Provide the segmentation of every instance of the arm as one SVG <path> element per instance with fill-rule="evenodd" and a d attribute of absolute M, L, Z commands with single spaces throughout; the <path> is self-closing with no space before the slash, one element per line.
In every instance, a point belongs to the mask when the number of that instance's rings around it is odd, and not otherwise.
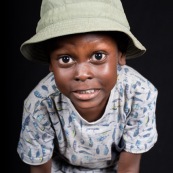
<path fill-rule="evenodd" d="M 120 158 L 118 164 L 118 173 L 139 173 L 140 166 L 141 154 L 135 154 L 123 151 L 120 155 Z"/>
<path fill-rule="evenodd" d="M 30 168 L 30 173 L 51 173 L 51 168 L 52 162 L 50 159 L 47 163 L 40 165 L 33 166 L 33 164 Z"/>

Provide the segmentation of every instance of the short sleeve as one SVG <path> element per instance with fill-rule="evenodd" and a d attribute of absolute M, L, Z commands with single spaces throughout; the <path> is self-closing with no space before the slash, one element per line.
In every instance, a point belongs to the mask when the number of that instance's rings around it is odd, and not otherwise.
<path fill-rule="evenodd" d="M 37 165 L 42 164 L 48 161 L 52 156 L 53 147 L 54 132 L 52 128 L 51 127 L 51 122 L 50 122 L 48 114 L 44 105 L 44 103 L 39 100 L 36 101 L 31 99 L 27 99 L 29 100 L 26 100 L 24 106 L 22 122 L 22 126 L 20 134 L 20 137 L 17 148 L 17 151 L 20 157 L 25 163 L 33 165 Z"/>
<path fill-rule="evenodd" d="M 158 137 L 158 135 L 156 127 L 156 112 L 155 114 L 156 108 L 156 101 L 158 93 L 156 88 L 155 90 L 155 88 L 151 90 L 148 90 L 148 92 L 135 92 L 135 94 L 131 99 L 131 105 L 129 106 L 131 110 L 127 117 L 126 122 L 126 123 L 123 135 L 125 146 L 124 150 L 128 152 L 135 153 L 143 153 L 151 149 L 156 142 Z"/>

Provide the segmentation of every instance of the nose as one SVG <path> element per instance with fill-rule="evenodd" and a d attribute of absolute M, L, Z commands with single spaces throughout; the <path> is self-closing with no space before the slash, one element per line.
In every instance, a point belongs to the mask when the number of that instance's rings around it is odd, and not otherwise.
<path fill-rule="evenodd" d="M 86 62 L 87 63 L 81 63 L 76 65 L 75 74 L 75 80 L 78 81 L 84 81 L 88 79 L 92 79 L 93 77 L 92 68 L 90 64 Z"/>

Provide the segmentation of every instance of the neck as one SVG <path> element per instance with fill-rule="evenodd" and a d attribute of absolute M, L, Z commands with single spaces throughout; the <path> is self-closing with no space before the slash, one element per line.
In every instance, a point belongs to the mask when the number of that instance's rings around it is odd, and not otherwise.
<path fill-rule="evenodd" d="M 82 109 L 78 108 L 77 110 L 79 113 L 86 121 L 91 122 L 97 121 L 97 120 L 101 118 L 105 111 L 106 106 L 107 104 L 107 100 L 104 104 L 103 102 L 103 105 L 99 105 L 98 107 L 94 107 L 89 109 Z"/>

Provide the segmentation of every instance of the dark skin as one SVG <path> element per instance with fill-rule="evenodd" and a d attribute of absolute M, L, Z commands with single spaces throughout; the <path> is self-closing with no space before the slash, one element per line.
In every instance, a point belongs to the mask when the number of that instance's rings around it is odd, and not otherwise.
<path fill-rule="evenodd" d="M 105 34 L 95 33 L 89 33 L 87 34 L 80 34 L 68 36 L 57 38 L 56 47 L 50 53 L 50 70 L 54 73 L 56 84 L 58 88 L 64 95 L 70 99 L 76 109 L 83 118 L 89 122 L 95 121 L 99 119 L 102 115 L 104 111 L 112 89 L 116 83 L 117 79 L 117 64 L 123 65 L 126 63 L 125 58 L 125 54 L 121 52 L 118 48 L 116 41 L 110 36 Z M 140 160 L 141 156 L 140 154 L 133 154 L 125 151 L 120 154 L 120 157 L 118 167 L 118 173 L 139 173 Z M 51 173 L 51 160 L 46 163 L 42 165 L 38 166 L 31 166 L 31 173 Z M 89 115 L 94 115 L 92 117 Z"/>

